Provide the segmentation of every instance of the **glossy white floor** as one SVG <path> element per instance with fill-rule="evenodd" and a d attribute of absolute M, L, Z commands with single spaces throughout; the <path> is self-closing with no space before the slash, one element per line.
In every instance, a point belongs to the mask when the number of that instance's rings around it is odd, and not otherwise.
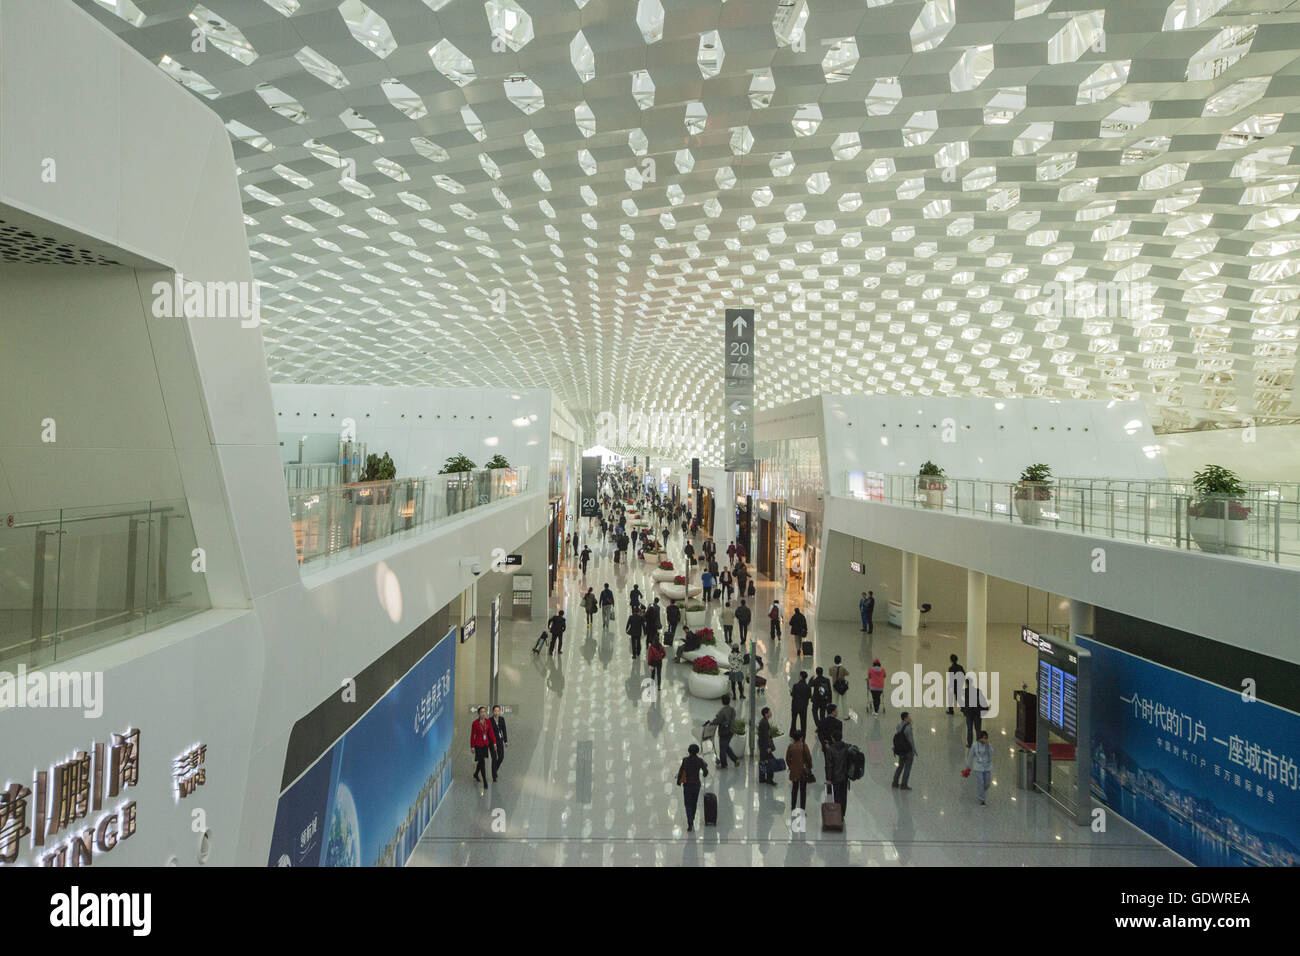
<path fill-rule="evenodd" d="M 781 774 L 776 787 L 758 784 L 756 768 L 747 758 L 740 769 L 711 768 L 705 787 L 719 794 L 719 826 L 704 828 L 702 811 L 689 834 L 675 772 L 699 726 L 719 705 L 686 694 L 687 665 L 666 664 L 658 701 L 643 700 L 644 656 L 634 662 L 623 629 L 632 582 L 654 599 L 646 563 L 619 564 L 593 539 L 594 558 L 584 582 L 572 563 L 566 565 L 551 606 L 562 605 L 571 621 L 562 655 L 533 657 L 531 649 L 543 622 L 505 622 L 499 700 L 516 708 L 508 723 L 511 743 L 499 779 L 486 794 L 474 780 L 468 742 L 456 753 L 456 778 L 411 861 L 412 865 L 906 865 L 961 866 L 1016 865 L 1115 866 L 1180 864 L 1182 859 L 1111 814 L 1104 833 L 1077 826 L 1043 796 L 1016 789 L 1012 749 L 1015 719 L 1011 693 L 1034 674 L 1035 657 L 1012 626 L 990 628 L 989 668 L 1000 672 L 997 716 L 985 721 L 998 752 L 987 807 L 979 806 L 973 780 L 960 777 L 966 754 L 964 721 L 940 708 L 913 708 L 917 754 L 909 793 L 890 788 L 894 764 L 890 744 L 897 720 L 895 708 L 875 720 L 868 713 L 865 671 L 875 655 L 888 670 L 945 670 L 950 652 L 964 657 L 964 631 L 934 623 L 906 643 L 896 628 L 878 625 L 873 637 L 861 633 L 857 623 L 810 624 L 816 658 L 798 664 L 789 636 L 770 648 L 764 615 L 775 585 L 759 582 L 760 646 L 770 690 L 759 698 L 788 732 L 790 715 L 788 684 L 801 668 L 829 667 L 837 653 L 851 672 L 848 702 L 858 719 L 846 722 L 846 738 L 867 754 L 867 776 L 850 787 L 844 832 L 822 833 L 819 812 L 824 786 L 811 786 L 805 830 L 792 823 L 788 777 Z M 587 632 L 578 600 L 589 584 L 598 592 L 607 580 L 618 598 L 618 626 Z M 670 542 L 670 553 L 682 568 L 680 533 Z M 813 743 L 815 771 L 824 780 L 822 755 Z"/>

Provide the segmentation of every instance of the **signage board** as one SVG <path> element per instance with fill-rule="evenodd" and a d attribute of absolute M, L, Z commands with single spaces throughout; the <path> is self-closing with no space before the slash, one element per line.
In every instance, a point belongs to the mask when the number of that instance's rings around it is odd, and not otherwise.
<path fill-rule="evenodd" d="M 594 517 L 598 515 L 600 458 L 596 456 L 583 456 L 581 470 L 581 486 L 580 517 Z"/>
<path fill-rule="evenodd" d="M 852 573 L 865 574 L 865 566 L 862 562 L 852 561 L 850 563 L 850 569 Z"/>
<path fill-rule="evenodd" d="M 474 636 L 476 629 L 476 616 L 472 616 L 464 622 L 461 631 L 461 643 L 464 643 Z"/>
<path fill-rule="evenodd" d="M 724 419 L 725 423 L 724 452 L 726 472 L 752 472 L 754 468 L 754 309 L 726 309 L 724 315 Z"/>

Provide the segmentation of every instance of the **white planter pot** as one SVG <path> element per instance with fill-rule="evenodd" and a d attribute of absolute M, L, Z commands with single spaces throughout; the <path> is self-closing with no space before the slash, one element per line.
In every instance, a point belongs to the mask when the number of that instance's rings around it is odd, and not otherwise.
<path fill-rule="evenodd" d="M 657 584 L 660 593 L 666 598 L 679 601 L 683 601 L 690 597 L 698 597 L 702 591 L 698 585 L 689 587 L 689 594 L 687 587 L 669 582 Z M 696 627 L 691 622 L 688 615 L 688 626 Z M 703 625 L 703 612 L 701 612 L 700 624 Z"/>
<path fill-rule="evenodd" d="M 667 557 L 662 553 L 652 553 L 648 552 L 644 554 L 643 559 L 647 564 L 656 566 Z"/>
<path fill-rule="evenodd" d="M 924 505 L 927 509 L 942 509 L 944 490 L 937 488 L 924 489 L 924 494 L 925 498 Z"/>
<path fill-rule="evenodd" d="M 696 659 L 705 656 L 711 656 L 717 659 L 718 655 L 718 651 L 716 645 L 703 645 L 695 650 L 682 653 L 682 660 L 685 662 L 692 662 Z"/>
<path fill-rule="evenodd" d="M 1227 519 L 1208 517 L 1188 517 L 1190 535 L 1200 550 L 1211 553 L 1225 553 L 1231 555 L 1243 554 L 1248 543 L 1248 522 L 1244 519 Z"/>
<path fill-rule="evenodd" d="M 656 568 L 651 575 L 652 580 L 658 584 L 671 583 L 675 577 L 681 573 L 674 570 L 661 570 Z"/>
<path fill-rule="evenodd" d="M 705 675 L 692 672 L 688 676 L 687 681 L 688 693 L 698 698 L 711 700 L 720 698 L 729 691 L 729 680 L 723 675 Z M 733 743 L 733 750 L 736 749 Z"/>
<path fill-rule="evenodd" d="M 1016 498 L 1015 503 L 1016 509 L 1022 523 L 1031 525 L 1039 523 L 1042 511 L 1050 507 L 1050 499 Z"/>
<path fill-rule="evenodd" d="M 693 630 L 696 630 L 707 625 L 708 614 L 707 610 L 702 610 L 697 612 L 685 612 L 684 615 L 686 626 Z"/>

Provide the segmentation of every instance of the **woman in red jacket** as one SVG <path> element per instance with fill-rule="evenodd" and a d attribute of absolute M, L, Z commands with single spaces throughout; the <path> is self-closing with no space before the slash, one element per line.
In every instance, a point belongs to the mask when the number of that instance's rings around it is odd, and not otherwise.
<path fill-rule="evenodd" d="M 496 735 L 491 722 L 487 717 L 487 707 L 479 707 L 477 711 L 477 719 L 472 723 L 470 743 L 476 763 L 474 778 L 482 782 L 484 791 L 488 790 L 485 762 L 492 752 L 496 745 Z"/>

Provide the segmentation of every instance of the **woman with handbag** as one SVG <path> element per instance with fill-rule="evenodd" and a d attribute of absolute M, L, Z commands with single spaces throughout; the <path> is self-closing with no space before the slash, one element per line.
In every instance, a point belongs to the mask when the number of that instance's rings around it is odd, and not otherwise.
<path fill-rule="evenodd" d="M 647 660 L 654 679 L 657 694 L 661 686 L 661 679 L 663 663 L 666 656 L 666 652 L 658 637 L 657 633 L 652 633 L 647 642 Z"/>
<path fill-rule="evenodd" d="M 806 810 L 807 784 L 816 782 L 812 769 L 812 755 L 804 739 L 804 733 L 800 730 L 793 730 L 791 736 L 791 742 L 787 749 L 785 758 L 792 786 L 791 809 L 795 809 L 797 803 L 798 808 Z"/>

